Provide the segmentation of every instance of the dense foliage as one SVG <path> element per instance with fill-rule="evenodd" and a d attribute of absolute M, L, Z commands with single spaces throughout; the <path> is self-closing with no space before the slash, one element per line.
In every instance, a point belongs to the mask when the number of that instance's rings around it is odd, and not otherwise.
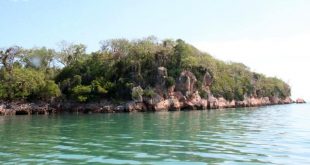
<path fill-rule="evenodd" d="M 280 79 L 267 77 L 261 74 L 251 72 L 249 68 L 242 64 L 238 63 L 227 63 L 216 59 L 206 53 L 202 52 L 181 40 L 168 40 L 159 41 L 154 36 L 143 39 L 130 41 L 125 39 L 114 39 L 101 42 L 101 50 L 87 54 L 85 45 L 62 42 L 60 51 L 56 51 L 52 49 L 43 48 L 23 49 L 19 47 L 12 47 L 8 49 L 2 49 L 0 52 L 1 61 L 0 78 L 0 98 L 3 100 L 50 100 L 54 98 L 61 98 L 67 100 L 75 100 L 79 102 L 95 101 L 103 99 L 134 100 L 141 99 L 141 96 L 153 97 L 155 94 L 154 88 L 157 80 L 157 67 L 163 67 L 167 68 L 168 76 L 166 79 L 166 88 L 173 86 L 183 70 L 190 70 L 197 78 L 197 88 L 203 96 L 203 91 L 201 88 L 204 74 L 207 72 L 212 75 L 213 81 L 210 88 L 213 95 L 217 97 L 224 97 L 229 100 L 235 99 L 242 100 L 247 96 L 253 95 L 259 97 L 272 96 L 285 97 L 290 96 L 290 87 Z"/>

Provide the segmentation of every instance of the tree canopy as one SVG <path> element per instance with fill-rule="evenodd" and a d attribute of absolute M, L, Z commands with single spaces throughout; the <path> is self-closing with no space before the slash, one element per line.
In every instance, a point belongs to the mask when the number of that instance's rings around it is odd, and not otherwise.
<path fill-rule="evenodd" d="M 268 97 L 275 96 L 283 98 L 290 95 L 290 86 L 286 83 L 279 79 L 274 77 L 267 77 L 262 74 L 251 72 L 249 68 L 243 64 L 232 62 L 224 62 L 213 57 L 207 53 L 200 51 L 191 45 L 180 39 L 176 40 L 167 39 L 160 41 L 154 37 L 148 37 L 141 39 L 134 40 L 120 39 L 113 39 L 100 42 L 101 46 L 99 51 L 87 53 L 85 45 L 65 42 L 60 42 L 60 50 L 49 49 L 45 47 L 39 48 L 25 49 L 15 46 L 5 49 L 0 49 L 0 57 L 1 61 L 0 70 L 0 99 L 5 100 L 49 100 L 53 98 L 59 98 L 67 100 L 74 100 L 80 102 L 94 101 L 104 99 L 115 99 L 124 100 L 137 99 L 142 95 L 154 95 L 154 90 L 157 79 L 157 67 L 163 67 L 167 68 L 167 87 L 174 85 L 181 72 L 185 70 L 191 71 L 197 78 L 197 90 L 203 93 L 202 85 L 204 76 L 207 70 L 213 80 L 210 89 L 212 94 L 217 97 L 223 97 L 229 100 L 243 100 L 245 96 Z"/>

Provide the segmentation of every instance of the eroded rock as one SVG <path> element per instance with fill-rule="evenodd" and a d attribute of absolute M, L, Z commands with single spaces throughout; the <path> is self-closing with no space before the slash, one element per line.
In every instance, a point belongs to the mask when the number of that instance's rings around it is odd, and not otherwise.
<path fill-rule="evenodd" d="M 125 111 L 127 112 L 140 111 L 140 112 L 147 111 L 147 109 L 146 105 L 142 102 L 128 102 L 126 105 Z"/>
<path fill-rule="evenodd" d="M 297 98 L 299 99 L 296 99 L 296 103 L 299 104 L 305 103 L 307 102 L 303 99 L 301 98 Z"/>
<path fill-rule="evenodd" d="M 166 99 L 164 100 L 159 102 L 154 105 L 154 110 L 157 111 L 162 111 L 175 110 L 179 110 L 181 109 L 181 105 L 178 99 Z"/>
<path fill-rule="evenodd" d="M 192 72 L 188 71 L 183 71 L 177 81 L 176 90 L 182 92 L 183 95 L 187 97 L 188 96 L 194 92 L 195 92 L 196 88 L 195 90 L 195 85 L 197 81 L 196 77 L 195 76 Z"/>

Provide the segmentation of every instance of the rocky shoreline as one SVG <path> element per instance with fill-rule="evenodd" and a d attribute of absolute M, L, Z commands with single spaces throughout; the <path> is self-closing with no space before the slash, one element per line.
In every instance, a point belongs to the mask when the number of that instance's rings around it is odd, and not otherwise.
<path fill-rule="evenodd" d="M 248 98 L 243 101 L 228 101 L 223 98 L 202 99 L 201 97 L 196 95 L 189 99 L 182 101 L 175 98 L 164 99 L 158 100 L 147 100 L 140 102 L 132 101 L 118 105 L 106 103 L 75 103 L 71 102 L 63 103 L 33 103 L 11 102 L 2 102 L 0 105 L 0 115 L 45 115 L 65 112 L 74 113 L 110 113 L 133 112 L 144 112 L 167 111 L 194 110 L 224 109 L 227 108 L 252 107 L 266 106 L 270 105 L 291 104 L 296 102 L 289 98 L 284 99 L 274 98 L 253 98 L 255 97 Z"/>
<path fill-rule="evenodd" d="M 208 100 L 202 99 L 199 95 L 192 98 L 182 101 L 181 101 L 176 98 L 163 99 L 158 101 L 150 100 L 146 100 L 141 102 L 133 101 L 118 105 L 109 104 L 111 105 L 97 103 L 79 104 L 80 105 L 68 103 L 61 108 L 62 110 L 71 112 L 94 113 L 107 113 L 130 112 L 145 112 L 168 111 L 196 110 L 224 109 L 229 108 L 254 107 L 285 104 L 291 104 L 295 102 L 289 98 L 284 99 L 272 98 L 273 99 L 265 98 L 249 98 L 243 101 L 228 101 L 223 98 L 214 98 Z"/>
<path fill-rule="evenodd" d="M 156 84 L 153 91 L 148 94 L 149 95 L 142 94 L 143 90 L 140 86 L 134 87 L 132 92 L 137 91 L 131 101 L 125 101 L 122 103 L 115 104 L 108 100 L 101 100 L 100 102 L 78 103 L 70 100 L 54 101 L 50 103 L 42 102 L 33 103 L 21 102 L 6 102 L 4 101 L 0 102 L 0 115 L 26 115 L 49 114 L 65 112 L 86 113 L 110 113 L 129 112 L 168 111 L 191 110 L 223 109 L 226 108 L 253 107 L 284 104 L 299 103 L 305 103 L 304 99 L 297 99 L 295 103 L 290 97 L 280 98 L 275 96 L 267 97 L 258 97 L 254 94 L 250 96 L 244 96 L 243 101 L 231 100 L 227 100 L 221 96 L 217 98 L 213 96 L 210 90 L 213 80 L 212 76 L 206 71 L 203 77 L 203 82 L 201 85 L 202 93 L 204 93 L 204 97 L 201 96 L 197 87 L 197 80 L 195 76 L 192 72 L 186 70 L 181 73 L 176 83 L 170 86 L 167 86 L 167 69 L 159 66 L 158 71 Z"/>
<path fill-rule="evenodd" d="M 18 102 L 1 102 L 0 105 L 0 115 L 41 115 L 52 114 L 60 111 L 53 107 L 55 106 L 48 103 L 36 103 Z"/>

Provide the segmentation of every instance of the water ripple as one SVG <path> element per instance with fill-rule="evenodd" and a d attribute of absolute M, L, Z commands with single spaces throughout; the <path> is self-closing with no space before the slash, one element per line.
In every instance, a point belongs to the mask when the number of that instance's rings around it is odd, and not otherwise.
<path fill-rule="evenodd" d="M 256 108 L 203 111 L 170 112 L 148 113 L 116 114 L 71 115 L 39 116 L 23 116 L 1 117 L 0 132 L 0 163 L 15 164 L 96 164 L 100 163 L 111 164 L 186 164 L 191 165 L 208 163 L 213 164 L 310 164 L 310 119 L 310 105 L 288 105 Z"/>

